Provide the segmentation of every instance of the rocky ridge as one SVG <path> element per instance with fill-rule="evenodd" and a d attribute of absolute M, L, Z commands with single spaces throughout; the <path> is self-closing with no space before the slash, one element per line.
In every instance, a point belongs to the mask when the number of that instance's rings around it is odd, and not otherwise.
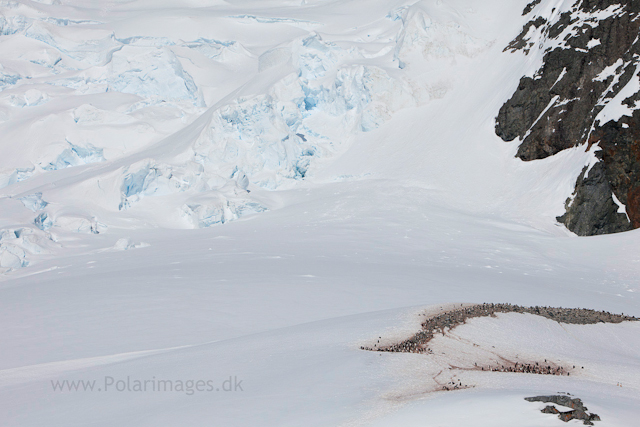
<path fill-rule="evenodd" d="M 526 313 L 541 316 L 561 323 L 574 324 L 620 323 L 626 321 L 639 321 L 636 317 L 582 308 L 561 308 L 540 306 L 528 307 L 510 304 L 501 304 L 485 303 L 480 305 L 469 306 L 445 312 L 436 316 L 430 317 L 422 323 L 422 330 L 409 339 L 398 343 L 385 346 L 374 345 L 373 347 L 360 346 L 364 350 L 387 352 L 405 352 L 429 354 L 431 351 L 428 345 L 429 341 L 438 333 L 444 334 L 446 329 L 450 330 L 464 323 L 469 319 L 477 317 L 494 317 L 499 313 Z M 500 371 L 547 374 L 564 374 L 565 370 L 558 366 L 553 367 L 545 361 L 544 365 L 533 363 L 528 366 L 515 364 L 513 367 L 505 366 L 488 367 L 487 370 L 496 370 Z"/>

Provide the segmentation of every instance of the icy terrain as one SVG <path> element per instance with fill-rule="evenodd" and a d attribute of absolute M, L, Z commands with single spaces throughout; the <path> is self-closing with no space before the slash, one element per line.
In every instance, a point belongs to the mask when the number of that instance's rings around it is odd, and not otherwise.
<path fill-rule="evenodd" d="M 486 373 L 464 378 L 476 388 L 452 393 L 428 393 L 434 365 L 425 355 L 371 353 L 358 348 L 379 335 L 405 337 L 419 328 L 415 315 L 421 307 L 457 302 L 502 302 L 590 308 L 640 315 L 639 244 L 637 232 L 580 239 L 555 223 L 584 165 L 594 161 L 594 153 L 579 147 L 530 164 L 514 158 L 518 143 L 506 143 L 494 134 L 495 117 L 524 74 L 538 70 L 540 57 L 502 51 L 529 19 L 521 15 L 527 0 L 410 0 L 238 0 L 26 1 L 0 2 L 0 324 L 0 426 L 141 425 L 327 426 L 331 425 L 534 426 L 563 424 L 523 397 L 560 392 L 573 393 L 602 418 L 601 426 L 634 426 L 640 405 L 640 324 L 565 326 L 533 316 L 477 319 L 443 339 L 442 348 L 454 348 L 461 339 L 508 354 L 516 352 L 584 365 L 585 372 L 570 378 Z M 215 391 L 118 391 L 114 382 L 128 380 L 213 381 Z M 96 390 L 55 390 L 52 382 L 96 380 Z M 534 11 L 540 15 L 571 6 L 569 1 L 542 1 Z M 228 378 L 242 386 L 225 392 Z"/>

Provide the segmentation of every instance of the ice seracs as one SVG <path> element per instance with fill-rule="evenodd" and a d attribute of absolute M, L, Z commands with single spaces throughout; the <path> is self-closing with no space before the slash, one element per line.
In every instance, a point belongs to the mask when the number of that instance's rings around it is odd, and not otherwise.
<path fill-rule="evenodd" d="M 10 91 L 11 105 L 16 108 L 41 105 L 47 101 L 69 100 L 84 94 L 93 98 L 60 114 L 60 120 L 48 119 L 53 126 L 47 135 L 63 137 L 67 144 L 50 141 L 38 157 L 27 158 L 33 165 L 6 172 L 0 185 L 7 186 L 41 174 L 77 166 L 107 162 L 125 157 L 128 152 L 142 148 L 153 132 L 167 127 L 163 116 L 178 116 L 180 126 L 192 120 L 204 111 L 206 100 L 197 77 L 186 70 L 198 55 L 223 66 L 233 67 L 241 63 L 257 62 L 256 74 L 288 65 L 292 70 L 261 92 L 232 99 L 213 113 L 209 126 L 176 158 L 159 160 L 151 156 L 143 161 L 137 160 L 122 167 L 119 185 L 109 187 L 109 192 L 119 187 L 119 204 L 115 207 L 123 213 L 146 197 L 169 197 L 183 193 L 189 200 L 179 196 L 171 209 L 188 217 L 195 226 L 206 226 L 225 222 L 251 212 L 260 212 L 268 209 L 249 195 L 250 185 L 269 190 L 287 187 L 311 174 L 317 160 L 334 156 L 347 148 L 356 134 L 377 129 L 399 109 L 417 105 L 424 100 L 423 93 L 401 75 L 390 75 L 384 67 L 395 67 L 390 51 L 398 42 L 388 35 L 375 54 L 348 41 L 327 40 L 318 32 L 320 24 L 304 19 L 281 17 L 265 17 L 249 14 L 232 15 L 225 18 L 240 22 L 294 26 L 301 35 L 264 51 L 257 58 L 253 51 L 224 33 L 219 36 L 182 37 L 142 34 L 122 34 L 102 21 L 91 19 L 73 19 L 47 16 L 35 6 L 15 5 L 1 19 L 4 47 L 25 46 L 24 52 L 4 72 L 2 82 Z M 220 202 L 203 204 L 189 199 L 203 192 L 213 192 Z M 369 60 L 378 55 L 389 60 L 386 66 L 375 65 Z M 37 222 L 39 228 L 48 229 L 50 217 L 43 215 Z M 406 18 L 407 8 L 399 8 L 395 14 Z M 397 30 L 402 27 L 388 21 L 384 25 Z M 111 181 L 113 176 L 89 179 Z M 28 81 L 38 76 L 37 87 Z"/>
<path fill-rule="evenodd" d="M 29 195 L 19 198 L 19 199 L 24 205 L 25 207 L 29 209 L 33 212 L 36 212 L 44 209 L 48 204 L 47 202 L 42 199 L 42 193 L 37 193 Z"/>
<path fill-rule="evenodd" d="M 58 170 L 66 168 L 86 164 L 106 161 L 103 155 L 103 149 L 95 147 L 91 144 L 87 144 L 84 146 L 75 145 L 67 141 L 70 147 L 62 151 L 62 153 L 53 161 L 42 166 L 42 170 L 47 171 Z"/>

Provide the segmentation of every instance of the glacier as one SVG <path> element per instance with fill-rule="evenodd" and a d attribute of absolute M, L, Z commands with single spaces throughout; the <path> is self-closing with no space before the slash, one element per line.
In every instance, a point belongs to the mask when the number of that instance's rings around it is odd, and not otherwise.
<path fill-rule="evenodd" d="M 0 424 L 25 426 L 290 425 L 327 426 L 424 425 L 498 427 L 560 423 L 523 398 L 558 390 L 576 395 L 609 424 L 634 425 L 640 402 L 639 324 L 564 325 L 531 315 L 513 314 L 474 320 L 437 338 L 445 354 L 426 355 L 361 351 L 360 347 L 381 340 L 400 340 L 418 331 L 425 314 L 466 303 L 494 302 L 590 308 L 640 316 L 637 232 L 580 239 L 555 222 L 584 165 L 595 160 L 596 150 L 572 149 L 535 163 L 515 159 L 516 147 L 495 136 L 495 114 L 518 86 L 520 76 L 537 71 L 541 57 L 503 50 L 530 18 L 521 14 L 530 0 L 355 0 L 185 1 L 7 0 L 0 2 L 0 328 Z M 477 344 L 464 357 L 518 357 L 584 366 L 569 378 L 453 369 L 461 341 Z M 126 380 L 212 381 L 222 391 L 128 391 Z M 533 13 L 557 16 L 572 6 L 569 1 L 540 0 Z M 434 381 L 463 380 L 475 388 L 448 393 L 425 389 Z M 94 391 L 53 389 L 64 381 L 95 385 Z M 223 384 L 234 376 L 244 389 L 226 392 Z M 104 389 L 108 377 L 126 387 Z"/>
<path fill-rule="evenodd" d="M 44 231 L 49 229 L 53 226 L 53 222 L 48 213 L 44 212 L 40 214 L 34 219 L 34 223 L 40 230 Z"/>
<path fill-rule="evenodd" d="M 85 146 L 74 145 L 68 141 L 70 148 L 64 150 L 54 161 L 42 166 L 42 169 L 46 171 L 52 171 L 85 164 L 101 162 L 105 161 L 103 154 L 103 149 L 95 147 L 89 143 Z"/>
<path fill-rule="evenodd" d="M 18 168 L 11 172 L 0 175 L 0 188 L 2 188 L 25 180 L 29 178 L 33 173 L 35 169 L 34 167 L 29 167 L 27 168 Z"/>
<path fill-rule="evenodd" d="M 335 156 L 346 149 L 358 132 L 369 132 L 378 128 L 400 109 L 421 104 L 420 92 L 407 81 L 390 76 L 384 67 L 363 64 L 371 54 L 354 47 L 344 48 L 313 32 L 282 46 L 269 50 L 258 57 L 258 73 L 291 64 L 296 71 L 285 76 L 263 93 L 235 99 L 215 111 L 208 127 L 185 153 L 188 162 L 160 162 L 150 157 L 143 166 L 128 165 L 121 174 L 119 211 L 125 211 L 144 197 L 208 191 L 231 192 L 222 196 L 226 200 L 233 200 L 238 189 L 249 194 L 249 185 L 273 191 L 309 177 L 317 161 Z M 82 126 L 97 125 L 106 119 L 133 126 L 135 121 L 128 118 L 135 114 L 147 121 L 146 111 L 154 108 L 182 110 L 182 119 L 202 112 L 206 105 L 202 90 L 184 65 L 183 48 L 220 63 L 228 63 L 238 56 L 252 56 L 238 41 L 204 37 L 184 40 L 163 36 L 132 35 L 121 37 L 114 31 L 106 30 L 99 20 L 24 16 L 25 9 L 19 6 L 14 13 L 3 20 L 3 33 L 47 46 L 24 55 L 24 60 L 50 69 L 47 84 L 71 90 L 78 95 L 94 95 L 115 93 L 135 95 L 139 100 L 118 111 L 119 116 L 87 104 L 73 110 L 74 122 Z M 68 147 L 53 160 L 28 159 L 46 173 L 70 167 L 106 162 L 104 149 L 91 143 L 71 143 L 67 136 Z M 176 212 L 189 211 L 188 217 L 198 217 L 192 223 L 207 226 L 238 218 L 244 213 L 258 213 L 269 209 L 256 201 L 250 201 L 226 212 L 214 207 L 192 209 L 180 201 L 175 205 Z M 11 95 L 15 107 L 38 106 L 56 99 L 61 95 L 40 89 L 28 89 L 22 97 Z M 256 19 L 260 23 L 309 24 L 304 20 L 257 18 L 248 14 L 229 17 L 243 21 Z M 27 172 L 15 172 L 5 178 L 5 187 L 28 178 Z M 4 79 L 6 86 L 22 90 L 30 86 L 17 84 L 22 75 Z M 330 133 L 321 127 L 329 119 L 334 125 Z M 153 118 L 149 126 L 157 126 Z"/>
<path fill-rule="evenodd" d="M 49 204 L 42 199 L 42 193 L 36 193 L 34 194 L 22 197 L 19 200 L 23 203 L 25 207 L 29 209 L 33 212 L 38 212 L 36 211 L 42 210 Z"/>

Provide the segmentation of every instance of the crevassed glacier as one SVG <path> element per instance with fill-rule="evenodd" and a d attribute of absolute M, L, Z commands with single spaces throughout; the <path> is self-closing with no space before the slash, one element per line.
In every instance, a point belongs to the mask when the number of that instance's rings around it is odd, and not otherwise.
<path fill-rule="evenodd" d="M 318 34 L 302 39 L 293 49 L 292 59 L 298 70 L 297 75 L 290 75 L 276 84 L 268 93 L 246 100 L 239 100 L 222 108 L 215 114 L 210 127 L 198 140 L 194 146 L 195 160 L 203 164 L 206 171 L 225 171 L 242 170 L 253 184 L 269 189 L 276 189 L 284 180 L 305 178 L 314 158 L 328 155 L 357 132 L 373 130 L 386 121 L 393 111 L 417 103 L 403 82 L 393 80 L 382 68 L 362 65 L 339 66 L 341 58 L 358 54 L 354 51 L 345 51 L 330 43 L 325 43 Z M 327 115 L 334 118 L 340 129 L 341 140 L 326 134 L 323 128 L 314 123 L 314 118 Z"/>
<path fill-rule="evenodd" d="M 34 221 L 34 223 L 39 230 L 45 231 L 49 229 L 53 226 L 53 222 L 48 213 L 47 212 L 43 212 L 37 216 Z"/>
<path fill-rule="evenodd" d="M 46 165 L 42 166 L 42 169 L 47 171 L 58 170 L 66 168 L 85 164 L 101 162 L 105 161 L 102 148 L 97 148 L 90 144 L 83 146 L 75 145 L 67 141 L 71 148 L 66 149 L 58 156 L 56 160 Z"/>
<path fill-rule="evenodd" d="M 8 186 L 25 180 L 31 177 L 35 171 L 35 167 L 29 167 L 25 168 L 18 168 L 8 173 L 4 174 L 0 174 L 0 189 Z"/>
<path fill-rule="evenodd" d="M 197 62 L 212 64 L 197 55 L 219 62 L 220 69 L 255 63 L 255 74 L 287 64 L 282 70 L 295 69 L 263 93 L 243 95 L 215 111 L 205 129 L 186 150 L 173 160 L 150 158 L 123 166 L 114 176 L 115 205 L 123 212 L 149 197 L 167 196 L 167 201 L 192 227 L 206 227 L 227 222 L 247 214 L 265 211 L 266 207 L 253 199 L 258 188 L 273 190 L 291 185 L 312 175 L 319 159 L 333 156 L 346 149 L 356 134 L 377 129 L 397 110 L 420 103 L 417 91 L 395 71 L 390 74 L 381 61 L 371 66 L 371 53 L 351 43 L 329 42 L 315 32 L 260 50 L 243 46 L 239 41 L 200 37 L 194 40 L 129 34 L 123 37 L 92 20 L 12 17 L 0 19 L 2 33 L 21 34 L 38 50 L 19 59 L 45 77 L 46 84 L 64 87 L 39 88 L 42 97 L 31 91 L 23 97 L 16 91 L 15 106 L 30 106 L 61 96 L 87 95 L 116 99 L 111 93 L 137 95 L 119 97 L 123 104 L 106 116 L 99 104 L 85 103 L 71 109 L 77 132 L 86 132 L 89 125 L 105 123 L 126 126 L 137 121 L 149 121 L 152 130 L 154 117 L 161 117 L 168 108 L 176 109 L 186 122 L 205 107 L 203 91 L 211 91 L 204 78 L 201 89 Z M 102 149 L 91 145 L 74 145 L 69 142 L 69 148 L 39 164 L 46 172 L 105 160 Z M 46 211 L 46 202 L 27 196 L 23 201 L 27 207 L 40 213 L 34 222 L 42 231 L 54 226 L 65 230 L 91 232 L 91 212 L 86 218 L 56 217 L 55 225 Z M 312 22 L 286 18 L 237 15 L 232 20 L 306 27 L 317 25 Z M 418 22 L 409 16 L 411 8 L 403 7 L 389 14 L 389 19 L 403 21 L 404 34 L 401 45 L 410 39 L 407 22 Z M 29 85 L 25 81 L 31 76 L 14 74 L 8 67 L 0 78 L 0 86 Z M 12 170 L 0 179 L 0 187 L 29 177 L 34 170 Z M 388 67 L 395 67 L 391 53 L 394 43 L 391 37 L 377 57 L 388 56 Z M 422 20 L 416 30 L 421 42 L 431 37 Z"/>
<path fill-rule="evenodd" d="M 48 204 L 47 202 L 42 199 L 42 193 L 39 192 L 34 194 L 25 196 L 18 199 L 24 204 L 25 207 L 29 209 L 33 212 L 36 212 L 44 209 Z"/>
<path fill-rule="evenodd" d="M 252 185 L 273 191 L 286 183 L 303 179 L 312 171 L 314 159 L 330 156 L 348 145 L 350 139 L 359 132 L 371 131 L 385 122 L 394 111 L 418 103 L 406 83 L 390 77 L 382 68 L 365 65 L 341 65 L 345 58 L 363 58 L 356 49 L 342 49 L 315 34 L 300 39 L 291 47 L 280 47 L 267 53 L 275 56 L 275 63 L 290 60 L 297 70 L 273 85 L 267 93 L 247 98 L 240 98 L 215 111 L 208 126 L 192 146 L 192 161 L 181 165 L 157 164 L 152 160 L 127 169 L 122 175 L 120 210 L 128 209 L 145 197 L 188 192 L 200 193 L 213 192 L 220 196 L 217 202 L 190 202 L 182 206 L 182 213 L 196 227 L 205 227 L 226 222 L 251 212 L 260 212 L 266 210 L 262 205 L 246 199 Z M 126 53 L 124 49 L 113 58 Z M 333 126 L 327 127 L 328 119 Z"/>
<path fill-rule="evenodd" d="M 169 48 L 161 47 L 151 49 L 144 47 L 126 46 L 119 52 L 115 53 L 107 67 L 109 71 L 104 82 L 107 86 L 109 91 L 134 94 L 144 98 L 151 98 L 159 101 L 174 100 L 188 100 L 199 106 L 204 107 L 204 102 L 193 79 L 183 68 L 179 60 Z"/>

